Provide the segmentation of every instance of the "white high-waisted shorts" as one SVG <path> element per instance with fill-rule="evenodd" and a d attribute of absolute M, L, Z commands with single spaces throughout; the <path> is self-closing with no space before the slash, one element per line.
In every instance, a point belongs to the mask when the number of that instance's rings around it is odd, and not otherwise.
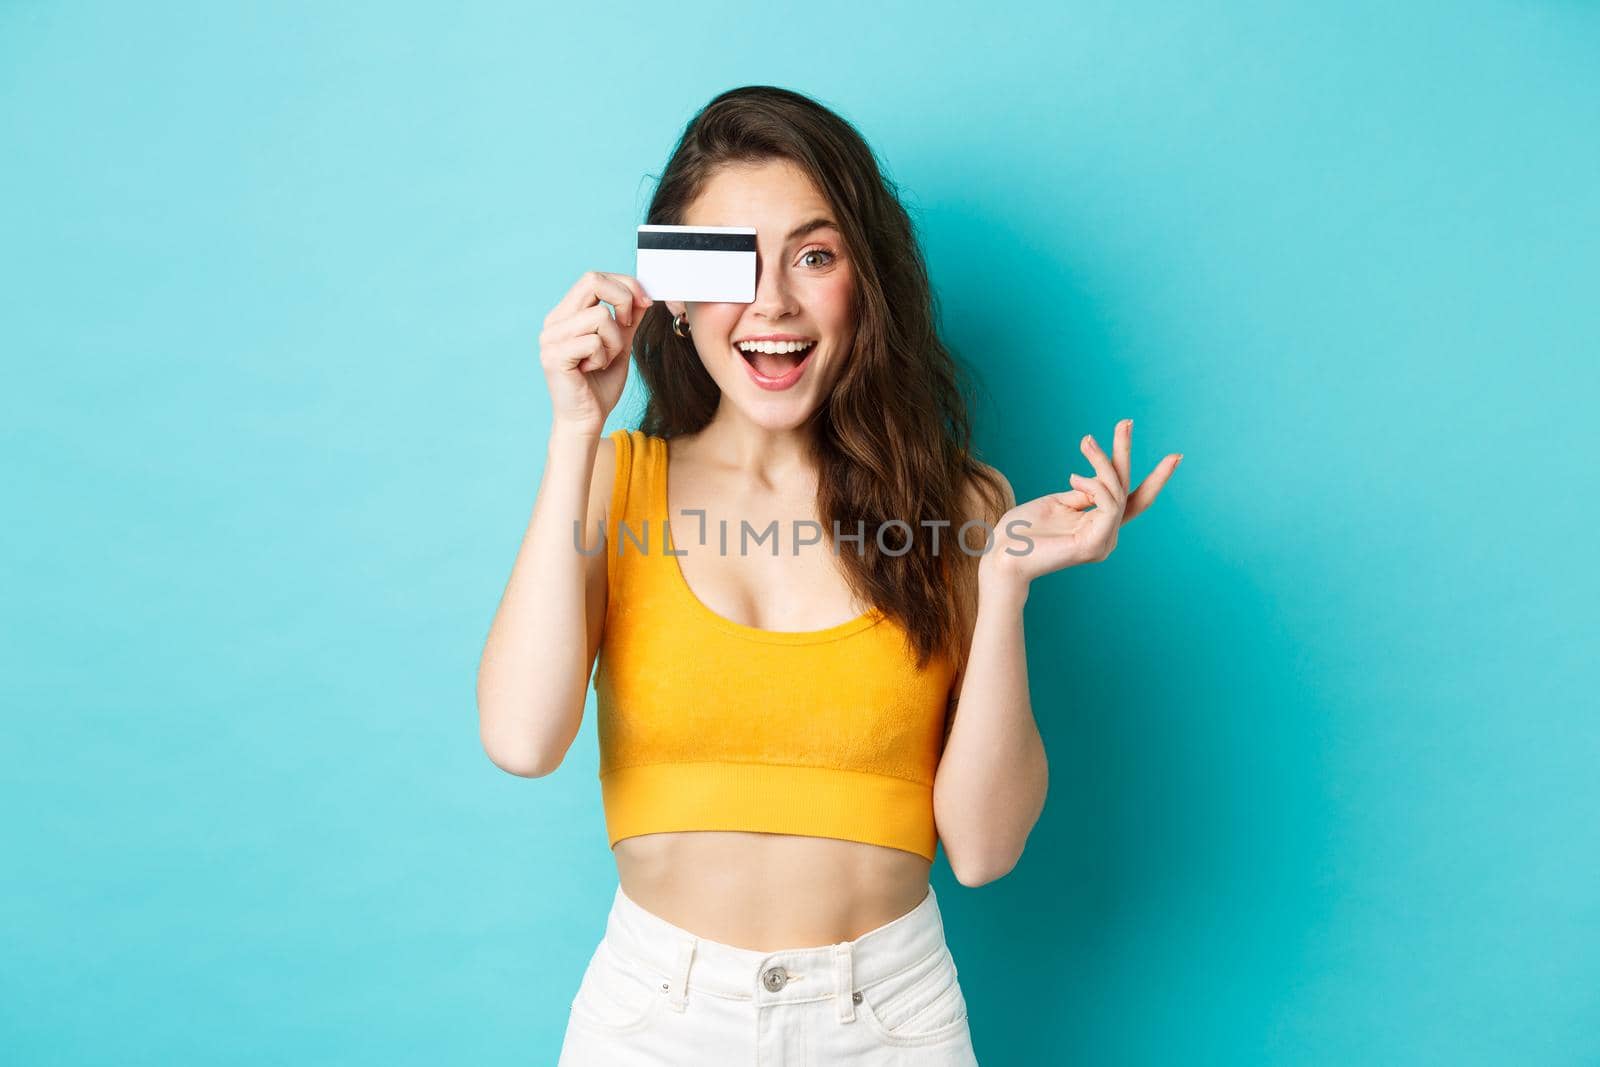
<path fill-rule="evenodd" d="M 830 945 L 763 952 L 704 939 L 644 909 L 617 887 L 603 938 L 591 957 L 571 1006 L 558 1067 L 633 1067 L 637 1065 L 812 1067 L 841 1064 L 977 1067 L 966 1006 L 932 886 L 915 909 L 852 940 Z"/>

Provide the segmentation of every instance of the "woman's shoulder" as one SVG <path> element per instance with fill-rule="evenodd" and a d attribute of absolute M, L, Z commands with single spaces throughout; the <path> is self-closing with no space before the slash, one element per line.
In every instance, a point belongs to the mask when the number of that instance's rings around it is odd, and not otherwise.
<path fill-rule="evenodd" d="M 967 476 L 962 503 L 963 521 L 976 518 L 994 525 L 1002 515 L 1016 505 L 1015 495 L 1010 482 L 1000 470 L 974 457 L 968 457 L 977 470 Z"/>
<path fill-rule="evenodd" d="M 614 431 L 599 438 L 591 475 L 587 518 L 591 527 L 597 519 L 602 523 L 602 528 L 610 522 L 612 509 L 611 504 L 616 487 L 619 446 L 616 439 L 617 433 L 626 431 Z"/>
<path fill-rule="evenodd" d="M 620 427 L 603 434 L 599 439 L 591 476 L 589 517 L 592 523 L 599 513 L 608 529 L 613 518 L 619 516 L 628 496 L 628 488 L 634 478 L 633 469 L 637 464 L 648 463 L 659 440 L 636 428 Z"/>
<path fill-rule="evenodd" d="M 962 512 L 960 520 L 952 525 L 952 529 L 959 529 L 962 523 L 977 520 L 992 529 L 998 528 L 1001 518 L 1016 503 L 1010 481 L 995 467 L 969 456 L 974 469 L 968 475 L 963 489 Z M 955 601 L 961 640 L 950 697 L 952 704 L 957 698 L 970 651 L 978 604 L 978 575 L 972 559 L 966 565 L 956 568 Z"/>

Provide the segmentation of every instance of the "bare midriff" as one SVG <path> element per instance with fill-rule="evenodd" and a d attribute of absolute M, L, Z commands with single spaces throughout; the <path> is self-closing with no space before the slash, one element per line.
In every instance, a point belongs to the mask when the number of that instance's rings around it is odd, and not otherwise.
<path fill-rule="evenodd" d="M 855 938 L 914 910 L 927 896 L 932 863 L 919 854 L 899 849 L 833 838 L 738 831 L 681 831 L 638 835 L 618 841 L 613 849 L 623 893 L 648 912 L 706 939 L 741 948 L 765 951 L 825 946 Z"/>

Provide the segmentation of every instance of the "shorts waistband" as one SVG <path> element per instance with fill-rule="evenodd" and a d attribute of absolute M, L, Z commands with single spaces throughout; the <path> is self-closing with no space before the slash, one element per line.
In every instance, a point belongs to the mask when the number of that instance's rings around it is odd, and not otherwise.
<path fill-rule="evenodd" d="M 855 994 L 927 960 L 933 954 L 948 951 L 941 916 L 931 883 L 923 900 L 910 911 L 854 939 L 824 946 L 765 951 L 741 948 L 700 937 L 641 907 L 618 886 L 607 919 L 605 942 L 623 965 L 647 968 L 675 1011 L 683 1011 L 689 990 L 764 1004 L 838 998 L 840 1019 L 854 1019 Z"/>

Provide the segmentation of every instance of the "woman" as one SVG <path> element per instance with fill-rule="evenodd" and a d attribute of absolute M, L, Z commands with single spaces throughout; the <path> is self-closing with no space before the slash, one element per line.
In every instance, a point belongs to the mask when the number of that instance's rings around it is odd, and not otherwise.
<path fill-rule="evenodd" d="M 1015 506 L 1007 479 L 971 456 L 961 373 L 935 332 L 935 305 L 910 220 L 863 140 L 846 121 L 799 93 L 749 86 L 716 97 L 687 127 L 649 205 L 649 223 L 757 228 L 757 284 L 753 303 L 653 302 L 630 275 L 587 272 L 545 319 L 540 356 L 554 411 L 545 469 L 530 525 L 485 647 L 478 688 L 482 741 L 495 764 L 526 777 L 553 772 L 578 732 L 591 668 L 595 667 L 602 794 L 619 880 L 605 930 L 573 999 L 560 1064 L 976 1063 L 965 1004 L 928 876 L 939 840 L 961 883 L 974 887 L 1009 872 L 1044 804 L 1047 762 L 1028 701 L 1021 610 L 1034 577 L 1109 554 L 1121 523 L 1153 501 L 1179 458 L 1168 455 L 1135 494 L 1127 493 L 1131 422 L 1118 425 L 1112 458 L 1085 437 L 1094 476 L 1071 475 L 1072 489 Z M 649 395 L 640 429 L 603 434 L 633 353 Z"/>

